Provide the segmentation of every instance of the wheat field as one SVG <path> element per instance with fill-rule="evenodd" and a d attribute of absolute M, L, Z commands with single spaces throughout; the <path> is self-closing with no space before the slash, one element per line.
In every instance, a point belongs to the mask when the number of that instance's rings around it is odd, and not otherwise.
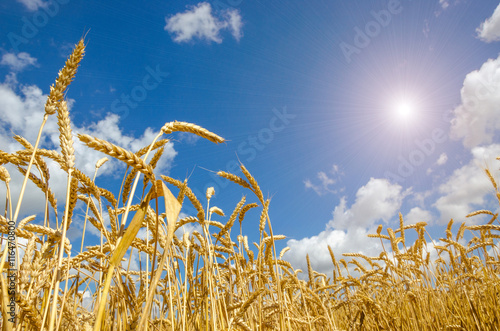
<path fill-rule="evenodd" d="M 214 191 L 208 188 L 205 196 L 195 196 L 187 180 L 155 175 L 154 169 L 170 136 L 178 132 L 188 132 L 218 144 L 225 141 L 218 135 L 194 124 L 175 121 L 166 123 L 151 144 L 137 151 L 130 151 L 98 138 L 72 132 L 65 91 L 74 78 L 85 51 L 84 39 L 77 44 L 50 90 L 38 139 L 34 145 L 22 137 L 14 136 L 21 149 L 12 153 L 0 151 L 0 179 L 6 187 L 6 210 L 0 217 L 2 244 L 0 271 L 2 330 L 306 330 L 500 330 L 500 265 L 498 241 L 500 237 L 498 215 L 488 210 L 479 210 L 466 217 L 488 217 L 486 224 L 470 226 L 463 223 L 454 234 L 451 219 L 442 238 L 432 240 L 426 230 L 426 222 L 405 225 L 401 214 L 399 229 L 379 227 L 370 237 L 379 239 L 385 249 L 373 257 L 352 253 L 335 256 L 330 248 L 332 275 L 314 272 L 307 256 L 308 270 L 296 270 L 284 258 L 287 248 L 277 252 L 275 243 L 286 236 L 273 233 L 269 216 L 270 200 L 265 198 L 255 178 L 241 164 L 242 177 L 221 171 L 217 174 L 247 192 L 228 216 L 219 208 L 210 204 Z M 74 139 L 108 156 L 95 164 L 95 173 L 112 156 L 127 165 L 120 191 L 114 192 L 99 186 L 89 177 L 75 167 Z M 27 180 L 33 182 L 45 195 L 45 215 L 34 215 L 20 219 Z M 41 133 L 48 117 L 56 114 L 60 137 L 60 150 L 48 150 L 39 147 Z M 63 203 L 57 201 L 49 184 L 49 161 L 57 163 L 67 176 L 67 194 Z M 256 207 L 260 212 L 260 220 L 253 220 L 260 234 L 259 242 L 249 243 L 241 228 L 247 212 Z M 5 165 L 20 172 L 25 178 L 17 205 L 13 206 L 9 185 L 10 175 Z M 84 222 L 84 231 L 81 242 L 70 242 L 67 234 L 73 222 Z M 92 226 L 101 234 L 100 245 L 84 246 L 85 235 Z M 13 241 L 18 262 L 13 283 L 9 265 Z M 197 210 L 197 215 L 178 219 L 184 204 L 191 204 Z M 140 254 L 140 270 L 133 270 L 125 261 L 133 254 Z M 189 224 L 197 224 L 199 229 L 178 237 L 175 231 Z M 84 218 L 73 219 L 76 203 L 82 203 L 87 211 Z M 500 192 L 493 176 L 486 170 L 499 202 Z M 147 231 L 146 240 L 136 236 L 140 230 Z M 218 214 L 226 223 L 212 220 L 212 214 Z M 86 294 L 91 305 L 84 304 Z M 417 238 L 408 243 L 407 236 Z"/>

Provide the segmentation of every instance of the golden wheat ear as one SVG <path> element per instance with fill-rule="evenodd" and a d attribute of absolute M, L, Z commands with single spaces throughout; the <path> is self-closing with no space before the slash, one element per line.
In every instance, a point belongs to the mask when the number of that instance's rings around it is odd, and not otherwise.
<path fill-rule="evenodd" d="M 75 76 L 80 63 L 84 55 L 85 51 L 85 45 L 83 37 L 75 47 L 71 55 L 67 60 L 63 69 L 59 73 L 58 77 L 55 82 L 55 85 L 50 86 L 50 91 L 45 107 L 45 111 L 47 115 L 51 115 L 55 113 L 60 103 L 64 97 L 64 93 L 67 88 L 73 80 Z"/>
<path fill-rule="evenodd" d="M 173 121 L 165 124 L 161 130 L 164 134 L 170 134 L 174 132 L 187 132 L 192 133 L 199 136 L 211 141 L 215 143 L 220 143 L 225 142 L 225 139 L 210 131 L 197 125 L 190 123 L 177 121 Z"/>
<path fill-rule="evenodd" d="M 14 222 L 16 224 L 20 209 L 26 187 L 27 181 L 33 165 L 43 129 L 49 116 L 55 113 L 59 108 L 64 97 L 64 93 L 67 88 L 74 78 L 80 63 L 84 55 L 85 46 L 83 37 L 75 47 L 72 53 L 66 62 L 64 67 L 59 73 L 54 85 L 51 86 L 49 95 L 46 102 L 45 108 L 45 112 L 32 153 L 29 164 L 26 170 L 27 175 L 25 177 L 22 185 L 17 204 L 13 218 Z M 71 148 L 68 144 L 64 144 L 67 148 L 68 155 L 71 155 Z M 71 156 L 66 160 L 71 162 Z"/>

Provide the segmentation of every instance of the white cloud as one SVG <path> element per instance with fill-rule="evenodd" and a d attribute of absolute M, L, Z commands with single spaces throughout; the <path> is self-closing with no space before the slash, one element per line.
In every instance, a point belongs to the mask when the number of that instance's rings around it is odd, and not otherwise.
<path fill-rule="evenodd" d="M 198 223 L 189 223 L 180 227 L 175 233 L 176 237 L 177 236 L 181 241 L 185 233 L 187 233 L 190 235 L 195 231 L 201 233 L 203 233 L 203 229 L 201 225 Z"/>
<path fill-rule="evenodd" d="M 421 192 L 412 192 L 412 194 L 411 198 L 414 203 L 419 206 L 423 208 L 425 208 L 426 205 L 425 200 L 431 196 L 432 196 L 433 192 L 433 191 L 429 189 L 429 190 Z"/>
<path fill-rule="evenodd" d="M 388 223 L 397 213 L 401 206 L 403 199 L 408 195 L 408 191 L 402 191 L 402 187 L 397 184 L 390 184 L 388 180 L 371 178 L 369 182 L 358 190 L 354 204 L 348 209 L 346 199 L 342 198 L 340 204 L 333 210 L 333 218 L 327 224 L 325 230 L 315 236 L 301 239 L 290 239 L 287 243 L 291 250 L 284 256 L 296 267 L 306 271 L 306 255 L 309 254 L 313 268 L 316 271 L 330 274 L 333 267 L 327 246 L 330 245 L 338 260 L 342 253 L 354 252 L 368 255 L 380 253 L 381 249 L 379 240 L 367 238 L 367 234 L 375 232 L 376 225 L 380 222 Z"/>
<path fill-rule="evenodd" d="M 445 9 L 449 7 L 449 2 L 446 0 L 439 0 L 439 2 L 442 8 Z"/>
<path fill-rule="evenodd" d="M 178 136 L 179 141 L 182 142 L 186 143 L 190 145 L 195 145 L 196 143 L 200 138 L 201 137 L 187 132 L 180 132 Z"/>
<path fill-rule="evenodd" d="M 447 154 L 446 153 L 442 153 L 439 157 L 437 161 L 436 160 L 436 164 L 442 166 L 440 165 L 444 165 L 447 162 L 448 158 Z"/>
<path fill-rule="evenodd" d="M 241 30 L 243 25 L 241 17 L 238 11 L 234 10 L 227 10 L 226 13 L 228 26 L 234 38 L 239 41 L 242 36 L 242 32 Z"/>
<path fill-rule="evenodd" d="M 16 0 L 19 2 L 23 4 L 27 9 L 31 11 L 35 11 L 39 9 L 39 8 L 43 8 L 47 6 L 48 3 L 42 0 Z"/>
<path fill-rule="evenodd" d="M 175 235 L 181 240 L 182 240 L 184 233 L 188 233 L 190 236 L 194 230 L 200 233 L 203 233 L 203 229 L 199 223 L 187 223 L 176 230 Z M 181 219 L 188 217 L 189 215 L 181 211 L 178 218 Z"/>
<path fill-rule="evenodd" d="M 186 11 L 172 16 L 166 19 L 166 26 L 163 28 L 170 33 L 175 35 L 174 41 L 179 43 L 184 42 L 188 42 L 195 38 L 203 40 L 213 41 L 217 43 L 221 43 L 222 39 L 219 34 L 221 30 L 229 29 L 234 38 L 238 40 L 242 37 L 242 21 L 238 10 L 231 9 L 218 13 L 219 17 L 212 15 L 212 8 L 210 4 L 206 2 L 202 2 Z"/>
<path fill-rule="evenodd" d="M 486 147 L 476 147 L 471 150 L 473 158 L 467 165 L 455 170 L 448 180 L 439 187 L 439 191 L 442 195 L 433 205 L 440 213 L 440 224 L 447 224 L 451 218 L 457 221 L 466 221 L 465 216 L 476 209 L 484 209 L 487 196 L 493 194 L 493 188 L 491 183 L 483 169 L 486 167 L 491 171 L 498 168 L 498 162 L 495 157 L 500 156 L 500 144 L 494 144 Z M 477 222 L 481 219 L 477 218 L 467 218 L 467 223 Z"/>
<path fill-rule="evenodd" d="M 350 209 L 346 209 L 345 199 L 342 199 L 340 205 L 336 207 L 333 213 L 334 218 L 327 224 L 331 228 L 341 229 L 358 228 L 366 228 L 374 224 L 375 221 L 382 220 L 387 223 L 392 216 L 397 213 L 401 205 L 402 201 L 409 193 L 409 191 L 401 192 L 402 188 L 399 184 L 391 184 L 387 179 L 377 179 L 371 178 L 369 182 L 358 190 L 356 194 L 356 200 Z"/>
<path fill-rule="evenodd" d="M 335 180 L 329 177 L 328 176 L 327 174 L 323 172 L 319 172 L 318 174 L 318 178 L 321 182 L 324 187 L 328 187 L 329 185 L 333 185 L 335 182 Z"/>
<path fill-rule="evenodd" d="M 310 188 L 314 190 L 320 196 L 328 192 L 332 192 L 329 186 L 335 184 L 335 180 L 329 177 L 328 176 L 325 172 L 318 172 L 317 176 L 321 183 L 320 185 L 316 185 L 312 183 L 309 179 L 305 180 L 304 182 L 306 189 Z"/>
<path fill-rule="evenodd" d="M 79 291 L 80 294 L 84 293 L 83 294 L 82 307 L 88 310 L 91 310 L 93 306 L 93 298 L 92 294 L 90 290 L 86 289 L 83 293 L 83 291 Z M 89 322 L 84 322 L 85 324 Z"/>
<path fill-rule="evenodd" d="M 10 132 L 6 132 L 8 127 L 17 134 L 19 132 L 28 136 L 24 136 L 31 141 L 35 138 L 39 127 L 43 118 L 43 111 L 46 98 L 38 87 L 34 86 L 20 86 L 20 95 L 17 94 L 13 86 L 6 84 L 0 84 L 0 98 L 2 102 L 0 106 L 0 135 L 10 135 Z M 2 142 L 6 142 L 11 139 L 6 139 Z"/>
<path fill-rule="evenodd" d="M 44 107 L 47 96 L 36 86 L 24 86 L 11 82 L 0 84 L 0 138 L 2 151 L 13 152 L 23 148 L 10 137 L 16 134 L 24 137 L 34 145 L 44 113 Z M 119 116 L 115 114 L 109 114 L 99 122 L 84 126 L 79 126 L 72 123 L 73 134 L 84 133 L 112 142 L 129 150 L 135 151 L 152 142 L 156 132 L 149 128 L 138 138 L 125 134 L 119 126 Z M 86 147 L 75 137 L 75 145 L 76 167 L 89 176 L 93 176 L 95 163 L 105 155 Z M 44 197 L 41 191 L 29 182 L 22 205 L 22 215 L 34 214 L 43 210 L 44 202 Z M 51 177 L 49 184 L 59 202 L 59 206 L 63 206 L 66 187 L 66 175 L 55 162 L 47 161 Z M 57 119 L 55 115 L 49 117 L 42 134 L 41 147 L 59 150 L 59 133 L 57 125 Z M 13 205 L 16 205 L 20 190 L 23 177 L 15 168 L 7 164 L 6 166 L 12 178 L 10 185 L 12 191 Z M 165 151 L 156 168 L 156 172 L 166 172 L 176 154 L 172 143 L 168 143 L 165 147 Z M 99 169 L 98 175 L 109 175 L 113 176 L 125 170 L 125 165 L 116 159 L 110 158 L 112 160 Z M 5 196 L 6 192 L 4 184 L 0 182 L 0 196 Z M 5 199 L 0 199 L 0 209 L 3 210 L 5 205 Z M 118 192 L 114 192 L 117 197 Z"/>
<path fill-rule="evenodd" d="M 124 259 L 121 263 L 122 268 L 127 270 L 140 271 L 140 270 L 145 271 L 146 269 L 146 262 L 150 265 L 147 267 L 151 268 L 151 262 L 149 255 L 141 251 L 140 253 L 135 248 L 132 252 L 128 251 L 124 257 Z M 158 264 L 158 258 L 155 263 Z M 161 247 L 159 252 L 162 252 Z"/>
<path fill-rule="evenodd" d="M 317 177 L 319 180 L 320 184 L 314 184 L 311 180 L 307 179 L 304 181 L 305 189 L 312 189 L 320 196 L 327 193 L 338 193 L 331 186 L 335 184 L 337 180 L 329 176 L 326 172 L 321 171 L 317 173 Z M 340 172 L 338 164 L 337 166 L 335 163 L 329 173 L 335 176 L 339 177 L 344 174 Z"/>
<path fill-rule="evenodd" d="M 478 37 L 482 40 L 486 42 L 500 41 L 500 5 L 498 5 L 491 17 L 485 20 L 477 29 Z"/>
<path fill-rule="evenodd" d="M 500 103 L 500 56 L 496 59 L 490 59 L 482 65 L 480 69 L 472 72 L 467 75 L 464 81 L 461 91 L 461 98 L 462 104 L 455 109 L 451 129 L 451 137 L 455 139 L 463 139 L 463 145 L 469 148 L 477 146 L 481 144 L 488 144 L 492 142 L 497 129 L 500 129 L 500 111 L 497 110 Z"/>
<path fill-rule="evenodd" d="M 426 222 L 429 224 L 432 222 L 433 218 L 431 213 L 430 212 L 419 207 L 413 207 L 407 215 L 403 217 L 404 223 L 406 225 L 419 223 L 417 222 Z"/>
<path fill-rule="evenodd" d="M 0 60 L 0 65 L 4 65 L 9 67 L 11 71 L 12 70 L 17 72 L 22 70 L 30 65 L 35 66 L 37 65 L 37 59 L 32 57 L 27 52 L 21 52 L 17 54 L 11 53 L 5 53 L 2 57 L 1 62 Z"/>
<path fill-rule="evenodd" d="M 296 269 L 300 269 L 307 272 L 306 256 L 308 253 L 313 270 L 328 275 L 332 273 L 333 266 L 330 254 L 328 248 L 330 246 L 337 260 L 343 258 L 341 253 L 360 253 L 370 255 L 370 252 L 380 252 L 380 248 L 379 240 L 367 238 L 367 234 L 372 232 L 360 228 L 347 231 L 328 229 L 319 233 L 318 235 L 297 240 L 293 239 L 288 240 L 287 245 L 291 249 L 284 255 L 284 259 L 288 260 Z"/>
<path fill-rule="evenodd" d="M 313 189 L 317 194 L 321 196 L 323 193 L 323 188 L 320 186 L 315 185 L 308 179 L 304 181 L 304 186 L 305 184 L 306 189 Z"/>

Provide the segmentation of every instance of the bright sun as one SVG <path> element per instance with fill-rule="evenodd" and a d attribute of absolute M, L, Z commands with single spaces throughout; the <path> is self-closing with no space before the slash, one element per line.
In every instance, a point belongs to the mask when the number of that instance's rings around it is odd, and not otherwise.
<path fill-rule="evenodd" d="M 406 120 L 410 118 L 413 112 L 413 108 L 411 104 L 407 102 L 401 102 L 396 106 L 396 110 L 397 114 L 401 119 Z"/>
<path fill-rule="evenodd" d="M 402 121 L 406 121 L 410 120 L 413 116 L 415 111 L 413 104 L 409 101 L 405 100 L 407 101 L 400 101 L 394 104 L 393 108 L 395 115 L 397 119 Z"/>
<path fill-rule="evenodd" d="M 403 93 L 399 93 L 393 93 L 386 98 L 384 113 L 385 121 L 395 128 L 404 129 L 405 135 L 409 134 L 418 128 L 419 124 L 422 120 L 421 115 L 423 104 L 416 94 Z"/>

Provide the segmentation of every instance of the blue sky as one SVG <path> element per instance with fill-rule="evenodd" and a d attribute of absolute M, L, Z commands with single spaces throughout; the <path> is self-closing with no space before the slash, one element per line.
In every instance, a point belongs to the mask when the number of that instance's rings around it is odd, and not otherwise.
<path fill-rule="evenodd" d="M 330 269 L 327 243 L 338 253 L 347 252 L 379 253 L 379 244 L 366 238 L 380 223 L 397 229 L 399 210 L 407 223 L 427 221 L 429 233 L 438 239 L 450 218 L 462 223 L 466 214 L 477 209 L 498 209 L 493 189 L 482 169 L 487 165 L 498 179 L 500 112 L 500 60 L 498 49 L 500 37 L 500 12 L 498 1 L 447 0 L 321 1 L 250 1 L 246 0 L 188 1 L 135 1 L 19 0 L 0 3 L 0 149 L 11 152 L 20 149 L 10 137 L 19 133 L 34 143 L 49 88 L 72 48 L 82 35 L 86 35 L 87 51 L 75 80 L 68 90 L 74 133 L 89 133 L 135 151 L 150 142 L 164 123 L 175 120 L 197 123 L 227 139 L 227 144 L 217 145 L 185 135 L 173 135 L 158 171 L 182 180 L 188 175 L 191 187 L 203 197 L 206 187 L 214 185 L 216 194 L 212 202 L 229 214 L 245 192 L 212 176 L 214 171 L 231 169 L 240 159 L 258 180 L 264 193 L 272 197 L 270 214 L 274 233 L 287 235 L 291 251 L 285 256 L 297 266 L 304 267 L 306 252 L 312 255 L 313 266 L 321 272 Z M 97 184 L 118 190 L 124 168 L 117 162 L 110 162 L 100 170 Z M 95 162 L 104 155 L 77 146 L 77 166 L 92 176 Z M 243 228 L 252 241 L 258 238 L 258 211 L 249 212 Z M 58 146 L 56 119 L 52 117 L 45 130 L 44 143 L 47 147 Z M 31 190 L 24 210 L 26 214 L 39 212 L 44 202 L 42 196 Z M 64 176 L 54 167 L 51 185 L 60 197 L 64 196 Z M 76 239 L 81 228 L 76 224 L 71 235 Z M 21 181 L 10 168 L 14 183 Z M 194 214 L 188 205 L 182 212 Z"/>

